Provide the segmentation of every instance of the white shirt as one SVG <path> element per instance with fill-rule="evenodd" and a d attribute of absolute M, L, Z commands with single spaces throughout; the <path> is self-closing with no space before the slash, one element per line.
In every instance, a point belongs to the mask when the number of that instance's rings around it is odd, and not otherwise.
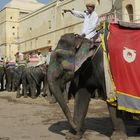
<path fill-rule="evenodd" d="M 82 31 L 83 32 L 81 33 L 86 35 L 85 38 L 91 39 L 92 38 L 97 34 L 96 29 L 99 23 L 99 18 L 96 12 L 94 11 L 90 14 L 89 14 L 85 12 L 83 12 L 72 10 L 72 14 L 75 16 L 80 18 L 84 18 L 84 23 Z"/>
<path fill-rule="evenodd" d="M 46 57 L 46 63 L 49 65 L 51 55 L 51 51 L 50 53 L 49 51 Z"/>

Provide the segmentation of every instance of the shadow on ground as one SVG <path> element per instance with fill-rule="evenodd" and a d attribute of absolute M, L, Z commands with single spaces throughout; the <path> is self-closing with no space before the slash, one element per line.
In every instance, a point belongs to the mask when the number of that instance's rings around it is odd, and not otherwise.
<path fill-rule="evenodd" d="M 110 118 L 87 118 L 85 122 L 85 128 L 86 130 L 90 130 L 95 131 L 107 136 L 110 136 L 112 132 L 112 130 Z M 66 134 L 62 132 L 64 131 L 68 131 L 70 127 L 68 123 L 69 122 L 64 121 L 60 121 L 58 122 L 53 124 L 49 127 L 49 131 L 51 131 L 51 132 L 59 134 L 64 136 Z"/>
<path fill-rule="evenodd" d="M 85 122 L 85 129 L 90 131 L 94 131 L 106 136 L 109 137 L 111 136 L 113 129 L 112 130 L 112 125 L 111 121 L 109 117 L 106 117 L 102 118 L 87 118 Z M 70 127 L 67 121 L 60 121 L 58 122 L 53 124 L 49 127 L 49 131 L 50 131 L 57 134 L 62 135 L 63 135 L 64 137 L 65 133 L 64 131 L 68 131 Z M 137 122 L 138 121 L 127 121 L 126 123 L 126 127 L 128 135 L 128 137 L 133 137 L 140 136 L 140 134 L 136 134 L 136 133 L 138 126 L 140 126 Z"/>

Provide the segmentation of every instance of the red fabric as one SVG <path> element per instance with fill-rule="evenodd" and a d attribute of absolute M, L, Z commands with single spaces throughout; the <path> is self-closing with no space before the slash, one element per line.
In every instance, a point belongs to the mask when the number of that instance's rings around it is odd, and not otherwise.
<path fill-rule="evenodd" d="M 126 28 L 119 27 L 119 25 L 118 24 L 114 24 L 112 23 L 109 28 L 110 34 L 108 40 L 108 48 L 110 59 L 111 69 L 112 75 L 116 88 L 116 90 L 122 92 L 127 94 L 125 95 L 132 95 L 138 97 L 140 97 L 140 29 L 134 30 Z M 127 51 L 126 50 L 127 58 L 131 58 L 135 56 L 136 56 L 134 60 L 132 62 L 128 62 L 124 59 L 123 52 L 125 49 L 125 48 L 133 50 L 131 51 Z"/>

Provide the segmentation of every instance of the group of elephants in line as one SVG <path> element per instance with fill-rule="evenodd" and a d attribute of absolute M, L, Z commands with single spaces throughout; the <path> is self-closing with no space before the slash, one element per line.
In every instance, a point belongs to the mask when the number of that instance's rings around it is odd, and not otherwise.
<path fill-rule="evenodd" d="M 0 72 L 1 90 L 3 90 L 4 86 L 2 81 L 4 80 L 2 78 L 5 73 L 6 81 L 6 90 L 10 91 L 13 90 L 13 91 L 17 90 L 17 99 L 23 95 L 24 97 L 31 96 L 31 98 L 35 98 L 40 94 L 41 86 L 42 81 L 43 83 L 43 94 L 47 94 L 49 96 L 53 95 L 60 106 L 70 125 L 70 130 L 66 135 L 66 139 L 71 140 L 80 140 L 84 132 L 84 121 L 87 113 L 90 100 L 92 95 L 96 89 L 99 89 L 102 99 L 106 101 L 107 96 L 106 92 L 103 59 L 103 51 L 102 47 L 99 47 L 97 52 L 96 50 L 96 49 L 100 43 L 93 45 L 91 41 L 78 35 L 72 34 L 74 33 L 70 33 L 62 36 L 59 41 L 55 50 L 52 52 L 49 66 L 45 64 L 35 67 L 29 67 L 21 66 L 14 68 L 8 68 L 4 69 L 0 66 Z M 122 111 L 117 110 L 116 107 L 112 106 L 107 103 L 109 111 L 113 126 L 113 132 L 109 139 L 114 140 L 126 140 L 128 139 L 124 121 L 122 114 Z M 93 58 L 93 56 L 88 58 L 75 73 L 74 68 L 74 59 L 78 50 L 73 46 L 77 46 L 82 40 L 82 46 L 93 46 L 93 48 L 90 48 L 96 51 Z M 71 82 L 69 90 L 69 94 L 73 95 L 75 103 L 74 104 L 74 112 L 72 117 L 71 111 L 64 96 L 64 93 L 66 89 L 66 83 Z M 66 63 L 70 63 L 71 67 L 67 67 L 67 65 L 64 65 L 65 59 L 70 61 Z M 22 83 L 22 93 L 21 90 L 21 85 Z M 50 92 L 45 92 L 49 89 Z"/>
<path fill-rule="evenodd" d="M 44 63 L 36 67 L 28 67 L 24 64 L 16 66 L 14 65 L 3 67 L 2 65 L 0 68 L 0 82 L 1 91 L 6 90 L 9 92 L 13 91 L 14 93 L 16 90 L 17 94 L 16 97 L 19 98 L 22 96 L 26 98 L 29 96 L 34 99 L 34 98 L 38 97 L 42 92 L 43 94 L 41 95 L 45 96 L 48 94 L 49 97 L 50 95 L 50 93 L 47 87 L 47 73 L 48 65 Z"/>

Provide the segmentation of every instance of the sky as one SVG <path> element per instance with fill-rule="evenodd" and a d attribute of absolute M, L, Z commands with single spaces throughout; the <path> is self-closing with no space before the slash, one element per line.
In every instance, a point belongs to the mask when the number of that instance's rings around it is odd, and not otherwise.
<path fill-rule="evenodd" d="M 0 0 L 0 10 L 1 10 L 3 6 L 4 8 L 4 4 L 5 5 L 11 0 Z M 45 4 L 49 2 L 50 1 L 54 1 L 52 0 L 39 0 L 37 1 Z"/>

